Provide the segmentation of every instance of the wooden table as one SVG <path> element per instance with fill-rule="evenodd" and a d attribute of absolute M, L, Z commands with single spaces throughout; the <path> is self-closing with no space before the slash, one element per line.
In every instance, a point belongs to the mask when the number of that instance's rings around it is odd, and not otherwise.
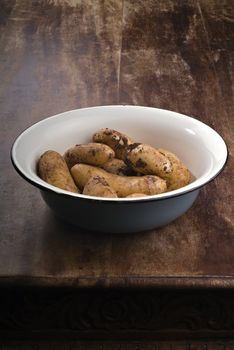
<path fill-rule="evenodd" d="M 44 0 L 0 0 L 0 58 L 1 172 L 0 268 L 1 302 L 0 328 L 3 335 L 14 330 L 18 335 L 25 331 L 69 331 L 80 336 L 112 331 L 118 336 L 144 333 L 151 337 L 169 335 L 224 336 L 234 335 L 233 299 L 234 277 L 233 143 L 234 135 L 234 4 L 233 0 Z M 192 116 L 210 125 L 225 138 L 229 151 L 229 159 L 223 172 L 213 181 L 203 188 L 194 206 L 184 215 L 168 226 L 145 233 L 120 235 L 86 232 L 58 221 L 40 198 L 39 191 L 19 177 L 10 162 L 10 149 L 14 140 L 22 130 L 45 117 L 64 111 L 82 107 L 113 104 L 127 104 L 151 106 L 172 110 Z M 22 314 L 22 307 L 28 311 Z"/>

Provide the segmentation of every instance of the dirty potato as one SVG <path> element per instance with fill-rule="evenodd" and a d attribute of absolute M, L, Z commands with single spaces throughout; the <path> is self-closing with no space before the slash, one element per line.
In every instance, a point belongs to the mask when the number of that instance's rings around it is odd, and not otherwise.
<path fill-rule="evenodd" d="M 113 198 L 117 198 L 117 195 L 115 191 L 111 188 L 107 182 L 104 177 L 97 175 L 96 176 L 90 177 L 86 184 L 85 185 L 83 190 L 83 194 L 91 196 L 104 197 Z"/>
<path fill-rule="evenodd" d="M 77 164 L 71 168 L 71 172 L 75 182 L 79 188 L 83 189 L 90 177 L 95 176 L 99 176 L 103 177 L 107 182 L 116 192 L 118 197 L 125 197 L 131 194 L 136 193 L 143 193 L 148 195 L 152 195 L 161 193 L 166 191 L 167 189 L 166 181 L 157 176 L 149 175 L 139 177 L 135 176 L 121 176 L 109 173 L 104 170 L 97 167 L 92 166 L 84 164 Z"/>
<path fill-rule="evenodd" d="M 144 174 L 148 174 L 160 176 L 164 179 L 166 175 L 172 173 L 172 165 L 169 159 L 152 146 L 145 144 L 137 143 L 128 146 L 126 152 L 126 156 L 125 160 L 127 165 L 137 172 Z"/>
<path fill-rule="evenodd" d="M 168 187 L 168 191 L 174 190 L 182 187 L 185 186 L 190 183 L 192 179 L 192 175 L 190 171 L 188 169 L 177 156 L 173 153 L 163 149 L 158 149 L 158 150 L 162 155 L 167 157 L 171 163 L 172 165 L 172 172 L 168 174 L 166 174 L 165 179 L 167 182 Z"/>
<path fill-rule="evenodd" d="M 55 151 L 49 150 L 42 154 L 38 162 L 37 169 L 38 167 L 38 174 L 43 180 L 52 185 L 65 190 L 78 193 L 79 191 L 76 186 L 70 173 L 66 163 L 61 155 Z"/>
<path fill-rule="evenodd" d="M 134 171 L 129 167 L 126 165 L 124 161 L 120 159 L 115 158 L 111 160 L 110 160 L 102 165 L 101 168 L 107 171 L 107 172 L 122 176 L 133 175 Z"/>
<path fill-rule="evenodd" d="M 71 148 L 66 151 L 64 155 L 64 158 L 69 168 L 69 169 L 73 166 L 78 163 L 84 163 L 92 165 L 101 165 L 114 158 L 115 154 L 113 150 L 108 146 L 104 144 L 93 143 L 89 143 L 87 144 L 81 144 Z"/>
<path fill-rule="evenodd" d="M 176 155 L 166 150 L 161 149 L 157 149 L 149 145 L 136 143 L 128 146 L 126 153 L 126 163 L 135 170 L 143 174 L 153 174 L 159 176 L 163 179 L 167 181 L 168 191 L 174 190 L 182 187 L 186 185 L 190 182 L 191 176 L 190 172 L 186 167 L 179 159 Z"/>
<path fill-rule="evenodd" d="M 106 128 L 102 128 L 104 129 L 101 129 L 93 135 L 93 141 L 99 143 L 103 143 L 107 145 L 113 149 L 115 153 L 116 158 L 124 160 L 125 156 L 125 150 L 127 146 L 133 143 L 133 140 L 126 135 L 122 133 L 112 129 Z"/>

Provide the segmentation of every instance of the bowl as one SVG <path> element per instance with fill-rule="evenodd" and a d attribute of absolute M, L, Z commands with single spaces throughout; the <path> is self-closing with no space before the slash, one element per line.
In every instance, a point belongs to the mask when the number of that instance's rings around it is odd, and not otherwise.
<path fill-rule="evenodd" d="M 84 229 L 103 232 L 121 233 L 145 231 L 166 225 L 185 213 L 192 205 L 197 197 L 200 189 L 219 174 L 224 167 L 227 157 L 227 148 L 224 141 L 220 135 L 207 125 L 191 117 L 171 111 L 148 107 L 119 105 L 99 106 L 68 111 L 39 121 L 21 133 L 14 142 L 11 152 L 12 163 L 20 175 L 34 186 L 40 189 L 43 199 L 52 210 L 61 218 Z M 76 144 L 86 143 L 90 142 L 91 137 L 98 129 L 107 127 L 118 130 L 130 136 L 138 142 L 148 143 L 153 146 L 166 149 L 176 154 L 187 166 L 194 176 L 194 181 L 179 189 L 161 194 L 138 198 L 102 198 L 72 193 L 53 186 L 43 181 L 37 174 L 37 162 L 41 154 L 47 150 L 51 149 L 63 154 L 65 150 Z"/>

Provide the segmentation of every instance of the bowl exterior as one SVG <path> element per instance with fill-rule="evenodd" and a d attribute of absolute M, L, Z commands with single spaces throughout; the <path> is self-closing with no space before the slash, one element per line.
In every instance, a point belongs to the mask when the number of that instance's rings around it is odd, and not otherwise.
<path fill-rule="evenodd" d="M 64 220 L 83 229 L 100 232 L 121 233 L 141 232 L 164 226 L 177 218 L 186 212 L 190 208 L 197 197 L 199 191 L 198 189 L 179 196 L 160 200 L 133 201 L 125 202 L 107 202 L 100 200 L 93 200 L 82 198 L 69 197 L 49 191 L 41 191 L 42 196 L 46 203 L 54 212 L 58 216 Z"/>

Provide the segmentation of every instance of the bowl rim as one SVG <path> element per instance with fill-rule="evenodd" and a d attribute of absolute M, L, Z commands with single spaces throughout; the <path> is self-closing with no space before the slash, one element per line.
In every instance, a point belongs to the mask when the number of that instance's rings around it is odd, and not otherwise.
<path fill-rule="evenodd" d="M 204 122 L 190 116 L 177 112 L 165 109 L 154 107 L 135 105 L 117 104 L 115 105 L 102 105 L 69 110 L 44 118 L 28 126 L 16 136 L 11 146 L 10 155 L 11 162 L 15 169 L 21 177 L 34 186 L 44 191 L 53 193 L 57 195 L 72 198 L 76 198 L 84 200 L 89 200 L 100 202 L 123 203 L 142 202 L 140 203 L 155 201 L 159 201 L 182 196 L 200 189 L 201 188 L 215 179 L 223 170 L 227 163 L 229 156 L 229 152 L 226 143 L 220 134 Z M 15 152 L 17 144 L 24 135 L 39 124 L 43 123 L 47 120 L 62 116 L 66 113 L 99 108 L 114 108 L 122 107 L 135 108 L 143 108 L 167 112 L 173 114 L 182 116 L 193 120 L 197 123 L 202 125 L 209 129 L 219 137 L 225 148 L 225 152 L 222 166 L 209 178 L 199 184 L 195 185 L 199 178 L 189 184 L 178 189 L 153 195 L 147 195 L 146 197 L 118 198 L 114 198 L 90 196 L 78 193 L 67 191 L 54 186 L 47 183 L 38 177 L 40 181 L 38 182 L 32 178 L 17 165 Z"/>

